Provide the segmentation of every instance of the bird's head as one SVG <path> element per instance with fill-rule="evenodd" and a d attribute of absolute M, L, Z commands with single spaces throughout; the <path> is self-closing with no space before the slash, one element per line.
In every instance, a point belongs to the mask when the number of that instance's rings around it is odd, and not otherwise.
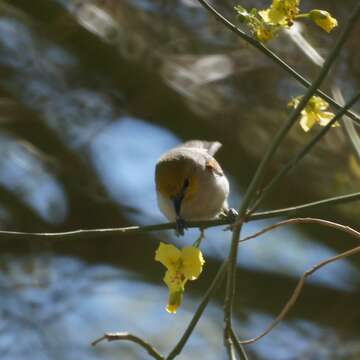
<path fill-rule="evenodd" d="M 173 202 L 177 215 L 179 215 L 182 201 L 189 201 L 196 194 L 198 183 L 196 173 L 196 168 L 197 164 L 190 158 L 176 153 L 159 160 L 157 164 L 155 174 L 155 179 L 157 191 L 164 197 L 169 199 Z"/>

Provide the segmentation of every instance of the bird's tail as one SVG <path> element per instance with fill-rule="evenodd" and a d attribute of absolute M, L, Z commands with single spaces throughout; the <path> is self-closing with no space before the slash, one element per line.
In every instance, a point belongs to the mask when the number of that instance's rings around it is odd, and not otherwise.
<path fill-rule="evenodd" d="M 198 148 L 202 149 L 206 149 L 209 154 L 209 155 L 214 156 L 215 153 L 220 149 L 222 145 L 221 143 L 216 141 L 212 142 L 211 141 L 195 140 L 191 140 L 181 145 L 181 147 Z"/>

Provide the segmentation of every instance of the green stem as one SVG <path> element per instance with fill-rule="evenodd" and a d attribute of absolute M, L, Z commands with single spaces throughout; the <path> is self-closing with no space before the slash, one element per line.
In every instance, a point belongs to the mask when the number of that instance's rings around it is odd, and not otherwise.
<path fill-rule="evenodd" d="M 193 331 L 204 311 L 208 304 L 213 294 L 221 283 L 223 279 L 225 272 L 228 263 L 225 261 L 221 266 L 212 282 L 210 286 L 207 290 L 192 319 L 186 330 L 177 344 L 174 348 L 166 358 L 168 360 L 174 359 L 178 355 L 179 355 Z"/>
<path fill-rule="evenodd" d="M 233 303 L 235 296 L 236 265 L 238 252 L 238 244 L 242 227 L 244 221 L 237 223 L 233 228 L 233 232 L 231 246 L 229 255 L 228 259 L 229 263 L 227 278 L 226 291 L 225 295 L 224 308 L 224 321 L 225 325 L 224 330 L 224 334 L 225 342 L 231 342 L 232 317 Z M 245 212 L 239 214 L 239 221 L 241 218 L 240 216 L 244 216 Z"/>
<path fill-rule="evenodd" d="M 230 332 L 230 336 L 236 350 L 241 359 L 246 360 L 248 360 L 248 357 L 243 345 L 241 344 L 236 335 L 233 329 L 231 327 Z"/>
<path fill-rule="evenodd" d="M 294 77 L 301 84 L 306 87 L 310 87 L 311 83 L 290 66 L 283 60 L 273 52 L 260 42 L 255 39 L 247 34 L 237 27 L 217 11 L 213 6 L 209 4 L 207 0 L 198 0 L 203 6 L 205 8 L 210 12 L 222 23 L 229 29 L 240 37 L 248 43 L 260 51 L 280 66 L 284 70 Z M 343 107 L 339 104 L 332 98 L 320 90 L 316 89 L 315 93 L 320 96 L 332 105 L 337 109 L 341 109 Z M 346 113 L 346 115 L 360 125 L 360 117 L 356 114 L 348 110 Z"/>
<path fill-rule="evenodd" d="M 278 181 L 291 171 L 298 163 L 302 159 L 307 155 L 310 151 L 331 128 L 333 124 L 341 118 L 345 114 L 346 110 L 350 108 L 357 102 L 360 97 L 360 92 L 358 92 L 344 107 L 343 109 L 339 111 L 329 123 L 311 140 L 294 157 L 285 165 L 282 168 L 272 179 L 266 187 L 264 187 L 255 203 L 250 212 L 251 213 L 257 209 L 261 202 L 266 196 Z"/>
<path fill-rule="evenodd" d="M 295 16 L 295 20 L 300 19 L 309 18 L 310 14 L 311 13 L 303 13 L 299 14 Z"/>

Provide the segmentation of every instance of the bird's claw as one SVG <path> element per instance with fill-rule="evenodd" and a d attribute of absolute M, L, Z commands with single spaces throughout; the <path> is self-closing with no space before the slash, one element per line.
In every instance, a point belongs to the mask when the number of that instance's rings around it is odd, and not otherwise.
<path fill-rule="evenodd" d="M 230 208 L 226 211 L 225 215 L 227 219 L 228 219 L 230 223 L 234 223 L 237 219 L 238 213 L 234 208 Z"/>
<path fill-rule="evenodd" d="M 225 220 L 228 220 L 229 224 L 224 230 L 233 230 L 233 226 L 235 223 L 237 219 L 238 213 L 234 208 L 230 208 L 226 210 L 225 210 L 222 215 Z"/>
<path fill-rule="evenodd" d="M 184 230 L 188 228 L 186 221 L 181 217 L 177 217 L 176 222 L 176 226 L 175 230 L 176 236 L 183 236 L 184 234 Z"/>
<path fill-rule="evenodd" d="M 238 212 L 233 208 L 227 208 L 229 209 L 225 209 L 220 213 L 219 217 L 222 219 L 230 221 L 228 222 L 231 223 L 232 223 L 236 221 L 238 214 Z"/>

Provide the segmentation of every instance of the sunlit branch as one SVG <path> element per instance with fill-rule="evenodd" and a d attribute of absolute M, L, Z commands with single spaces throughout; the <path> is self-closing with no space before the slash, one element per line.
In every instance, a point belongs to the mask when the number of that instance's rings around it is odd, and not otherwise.
<path fill-rule="evenodd" d="M 360 161 L 360 138 L 356 128 L 357 124 L 352 121 L 351 119 L 346 116 L 344 116 L 341 122 L 344 133 L 350 144 L 352 148 L 354 153 L 359 161 Z M 334 85 L 332 87 L 332 93 L 335 100 L 339 102 L 343 107 L 345 103 L 345 101 L 342 92 L 338 86 Z"/>
<path fill-rule="evenodd" d="M 99 342 L 106 340 L 110 342 L 113 341 L 124 340 L 131 341 L 139 345 L 145 349 L 149 354 L 153 358 L 157 360 L 165 360 L 165 357 L 164 357 L 151 345 L 139 337 L 135 335 L 125 332 L 118 332 L 114 333 L 107 333 L 105 334 L 100 338 L 96 340 L 91 343 L 92 346 L 96 346 Z"/>
<path fill-rule="evenodd" d="M 234 344 L 231 339 L 230 337 L 225 339 L 225 344 L 229 360 L 237 360 L 236 357 L 235 348 Z"/>
<path fill-rule="evenodd" d="M 216 19 L 226 26 L 229 29 L 255 48 L 259 50 L 279 65 L 283 69 L 295 78 L 301 84 L 306 87 L 310 87 L 312 83 L 307 80 L 277 55 L 259 41 L 252 37 L 247 34 L 227 19 L 221 14 L 206 0 L 198 0 L 208 11 L 214 15 Z M 320 96 L 332 105 L 337 109 L 342 109 L 341 105 L 328 95 L 319 89 L 316 89 L 315 93 Z M 353 120 L 358 124 L 360 124 L 360 116 L 353 112 L 347 109 L 346 115 Z"/>

